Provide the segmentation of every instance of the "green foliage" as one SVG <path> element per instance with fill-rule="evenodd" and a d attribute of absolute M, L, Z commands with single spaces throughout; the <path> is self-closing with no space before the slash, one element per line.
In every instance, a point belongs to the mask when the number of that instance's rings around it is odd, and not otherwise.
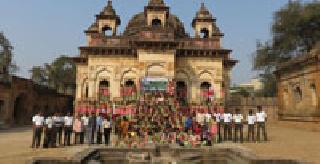
<path fill-rule="evenodd" d="M 299 1 L 289 1 L 289 3 L 274 14 L 274 21 L 272 27 L 272 31 L 273 37 L 272 41 L 262 42 L 257 42 L 257 49 L 254 55 L 254 69 L 262 71 L 261 77 L 264 83 L 264 89 L 262 95 L 267 96 L 276 96 L 276 79 L 273 73 L 279 63 L 286 61 L 293 57 L 297 55 L 306 53 L 314 49 L 320 41 L 320 2 L 315 1 L 308 3 L 303 3 Z"/>
<path fill-rule="evenodd" d="M 52 88 L 56 89 L 61 92 L 65 92 L 66 88 L 75 85 L 76 72 L 76 68 L 75 65 L 68 57 L 64 56 L 60 56 L 60 57 L 56 59 L 50 64 L 44 64 L 44 66 L 40 66 L 34 67 L 30 71 L 32 80 L 37 83 L 42 85 L 46 85 Z"/>
<path fill-rule="evenodd" d="M 12 49 L 13 51 L 13 48 L 10 42 L 5 36 L 4 34 L 0 32 L 0 74 L 9 75 L 16 73 L 18 71 L 18 67 L 12 60 L 13 54 Z"/>

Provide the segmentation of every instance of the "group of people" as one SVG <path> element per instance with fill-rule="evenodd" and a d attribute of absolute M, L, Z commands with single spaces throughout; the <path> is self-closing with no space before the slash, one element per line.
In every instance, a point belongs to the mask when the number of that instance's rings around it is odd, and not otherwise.
<path fill-rule="evenodd" d="M 231 141 L 236 142 L 240 141 L 242 144 L 244 141 L 244 125 L 248 124 L 247 125 L 247 141 L 250 142 L 261 141 L 260 138 L 261 133 L 263 134 L 264 140 L 265 141 L 267 141 L 267 133 L 266 128 L 267 114 L 263 111 L 261 106 L 257 106 L 257 112 L 254 114 L 252 109 L 250 110 L 249 111 L 245 121 L 243 114 L 241 114 L 239 109 L 236 109 L 234 114 L 228 112 L 224 113 L 214 113 L 213 116 L 214 117 L 216 122 L 217 122 L 218 142 L 227 141 Z M 257 129 L 256 133 L 255 134 L 255 129 Z M 223 137 L 222 134 L 222 130 L 223 132 Z"/>
<path fill-rule="evenodd" d="M 43 137 L 42 148 L 54 148 L 60 146 L 71 146 L 72 136 L 74 136 L 74 144 L 82 144 L 86 143 L 91 145 L 96 143 L 101 145 L 103 137 L 107 146 L 110 142 L 110 136 L 112 128 L 111 125 L 111 119 L 108 117 L 101 114 L 90 113 L 81 115 L 77 114 L 73 117 L 69 112 L 65 117 L 60 114 L 55 114 L 51 116 L 44 117 L 41 112 L 32 117 L 33 129 L 32 148 L 37 148 L 41 147 L 41 142 Z"/>
<path fill-rule="evenodd" d="M 69 113 L 65 116 L 58 114 L 44 118 L 40 112 L 32 118 L 34 132 L 33 137 L 32 148 L 39 148 L 41 145 L 41 137 L 44 133 L 43 148 L 52 148 L 62 145 L 67 146 L 71 145 L 72 136 L 74 136 L 74 144 L 102 144 L 103 137 L 106 145 L 111 145 L 111 134 L 115 134 L 114 140 L 112 140 L 112 146 L 143 147 L 148 144 L 176 144 L 187 147 L 210 146 L 216 143 L 220 143 L 224 141 L 244 142 L 244 126 L 247 125 L 247 142 L 260 141 L 260 135 L 262 131 L 265 141 L 267 141 L 266 124 L 267 118 L 267 114 L 263 111 L 261 106 L 257 106 L 257 111 L 255 114 L 251 109 L 246 117 L 237 108 L 234 113 L 229 112 L 225 112 L 218 106 L 204 110 L 192 109 L 192 107 L 182 106 L 176 103 L 164 102 L 165 98 L 149 101 L 139 102 L 136 106 L 135 112 L 128 115 L 119 115 L 111 113 L 97 113 L 93 112 L 79 113 L 75 113 L 74 116 Z M 62 136 L 64 139 L 62 144 Z"/>
<path fill-rule="evenodd" d="M 157 104 L 153 105 L 145 105 L 139 106 L 136 114 L 129 117 L 118 117 L 115 121 L 115 133 L 118 135 L 119 141 L 123 141 L 122 144 L 127 145 L 130 147 L 142 147 L 147 144 L 162 143 L 174 143 L 183 146 L 191 147 L 204 146 L 210 146 L 216 143 L 220 143 L 224 141 L 230 141 L 243 143 L 244 139 L 243 135 L 244 131 L 244 125 L 248 123 L 248 136 L 247 141 L 260 141 L 260 132 L 262 131 L 265 141 L 267 141 L 266 125 L 265 124 L 267 116 L 260 106 L 257 107 L 257 113 L 253 115 L 253 110 L 249 110 L 246 121 L 238 108 L 234 114 L 230 113 L 221 113 L 216 109 L 212 112 L 208 111 L 207 113 L 201 112 L 198 113 L 185 108 L 174 107 L 170 105 Z M 116 142 L 115 146 L 119 145 L 121 146 L 121 142 Z M 257 129 L 257 133 L 255 133 L 255 129 Z"/>

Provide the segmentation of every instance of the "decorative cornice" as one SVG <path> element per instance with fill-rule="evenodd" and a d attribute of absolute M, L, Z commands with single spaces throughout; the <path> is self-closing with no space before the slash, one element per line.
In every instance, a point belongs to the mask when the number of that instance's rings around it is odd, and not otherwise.
<path fill-rule="evenodd" d="M 283 72 L 290 72 L 296 70 L 301 70 L 303 67 L 313 65 L 320 64 L 320 54 L 312 53 L 314 54 L 307 54 L 295 57 L 286 62 L 280 63 L 277 67 L 275 72 L 274 73 L 279 75 L 280 74 Z"/>

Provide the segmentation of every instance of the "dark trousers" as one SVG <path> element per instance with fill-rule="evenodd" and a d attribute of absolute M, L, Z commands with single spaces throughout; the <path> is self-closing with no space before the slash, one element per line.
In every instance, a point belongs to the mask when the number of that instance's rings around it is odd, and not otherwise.
<path fill-rule="evenodd" d="M 101 128 L 103 127 L 99 126 L 98 125 L 97 134 L 97 144 L 102 144 L 102 137 Z"/>
<path fill-rule="evenodd" d="M 255 141 L 254 136 L 254 131 L 255 127 L 254 126 L 256 125 L 252 124 L 250 125 L 249 123 L 248 128 L 248 132 L 247 141 L 251 141 L 249 140 L 254 141 Z"/>
<path fill-rule="evenodd" d="M 221 123 L 219 122 L 217 122 L 217 127 L 218 139 L 218 143 L 221 143 L 222 142 L 221 129 Z"/>
<path fill-rule="evenodd" d="M 81 143 L 81 133 L 83 132 L 75 132 L 74 139 L 74 143 L 75 145 Z"/>
<path fill-rule="evenodd" d="M 40 127 L 35 127 L 34 129 L 32 143 L 32 148 L 36 148 L 34 147 L 38 148 L 40 147 L 41 141 L 42 128 Z"/>
<path fill-rule="evenodd" d="M 64 146 L 68 145 L 69 146 L 70 146 L 72 131 L 72 127 L 70 126 L 66 126 L 64 129 Z"/>
<path fill-rule="evenodd" d="M 55 147 L 54 140 L 54 129 L 52 128 L 46 128 L 45 133 L 43 145 L 44 148 L 51 148 Z"/>
<path fill-rule="evenodd" d="M 95 140 L 95 136 L 94 138 L 95 134 L 95 128 L 92 128 L 91 135 L 91 144 L 94 144 Z"/>
<path fill-rule="evenodd" d="M 80 144 L 84 144 L 84 139 L 85 131 L 84 131 L 80 133 Z"/>
<path fill-rule="evenodd" d="M 258 122 L 257 125 L 257 141 L 260 141 L 260 129 L 262 129 L 262 132 L 264 136 L 264 140 L 267 141 L 267 134 L 265 124 L 265 122 Z"/>
<path fill-rule="evenodd" d="M 109 145 L 110 141 L 110 136 L 111 128 L 104 128 L 104 133 L 105 145 Z"/>
<path fill-rule="evenodd" d="M 61 145 L 62 141 L 62 133 L 63 129 L 62 126 L 58 126 L 57 128 L 56 126 L 56 139 L 58 144 Z"/>
<path fill-rule="evenodd" d="M 224 123 L 224 139 L 225 141 L 230 140 L 231 142 L 232 138 L 232 128 L 231 123 Z"/>
<path fill-rule="evenodd" d="M 238 140 L 238 133 L 240 133 L 240 142 L 243 143 L 243 125 L 241 123 L 237 123 L 235 124 L 234 135 L 234 142 L 237 142 Z"/>

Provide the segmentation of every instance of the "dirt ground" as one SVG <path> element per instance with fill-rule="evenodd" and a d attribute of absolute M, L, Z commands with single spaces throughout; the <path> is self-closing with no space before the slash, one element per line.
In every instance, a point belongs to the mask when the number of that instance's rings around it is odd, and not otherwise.
<path fill-rule="evenodd" d="M 306 160 L 320 164 L 320 123 L 302 123 L 280 122 L 269 124 L 267 128 L 270 141 L 266 143 L 247 143 L 240 145 L 252 150 L 258 154 L 258 155 L 265 156 L 279 157 Z M 34 157 L 44 156 L 55 157 L 70 157 L 88 147 L 86 146 L 74 146 L 66 148 L 46 149 L 34 149 L 30 148 L 32 135 L 32 131 L 28 126 L 23 128 L 15 128 L 7 130 L 0 130 L 0 164 L 17 164 L 24 163 Z"/>

